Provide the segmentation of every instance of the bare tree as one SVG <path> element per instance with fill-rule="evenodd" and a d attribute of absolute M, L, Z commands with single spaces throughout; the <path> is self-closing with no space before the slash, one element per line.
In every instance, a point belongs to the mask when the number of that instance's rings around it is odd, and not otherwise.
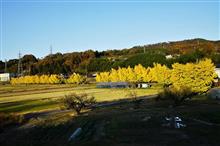
<path fill-rule="evenodd" d="M 96 102 L 95 98 L 92 96 L 87 95 L 89 94 L 83 93 L 85 94 L 81 94 L 71 93 L 73 94 L 65 95 L 65 97 L 63 99 L 63 104 L 66 109 L 71 109 L 75 111 L 78 116 L 81 112 L 81 110 L 89 107 Z"/>

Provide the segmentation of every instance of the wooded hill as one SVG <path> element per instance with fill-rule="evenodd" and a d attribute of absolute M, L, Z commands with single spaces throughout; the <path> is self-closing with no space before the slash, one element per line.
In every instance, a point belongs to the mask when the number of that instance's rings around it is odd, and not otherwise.
<path fill-rule="evenodd" d="M 84 52 L 60 53 L 53 54 L 47 56 L 42 59 L 38 59 L 33 55 L 29 54 L 22 57 L 22 65 L 23 73 L 27 75 L 42 74 L 71 74 L 74 72 L 82 74 L 89 74 L 95 72 L 103 71 L 107 71 L 113 68 L 132 66 L 131 67 L 141 63 L 144 67 L 152 66 L 154 62 L 167 65 L 169 68 L 174 62 L 185 63 L 190 62 L 194 62 L 199 59 L 206 57 L 211 59 L 216 65 L 220 63 L 220 41 L 213 41 L 202 39 L 193 39 L 191 40 L 187 40 L 171 42 L 166 42 L 148 45 L 142 46 L 137 46 L 127 49 L 116 50 L 98 51 L 89 50 Z M 7 62 L 7 72 L 13 73 L 17 73 L 18 65 L 18 59 L 12 59 Z M 5 63 L 0 60 L 0 72 L 5 72 Z M 169 59 L 166 58 L 167 55 L 172 55 L 173 57 Z"/>

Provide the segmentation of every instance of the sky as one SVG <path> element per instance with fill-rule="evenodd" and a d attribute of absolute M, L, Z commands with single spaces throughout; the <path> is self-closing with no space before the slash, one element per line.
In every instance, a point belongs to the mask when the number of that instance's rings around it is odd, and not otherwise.
<path fill-rule="evenodd" d="M 22 55 L 27 54 L 32 54 L 39 58 L 43 57 L 49 54 L 51 45 L 53 49 L 53 53 L 59 52 L 64 53 L 68 52 L 83 51 L 90 49 L 102 51 L 103 50 L 129 48 L 138 45 L 142 45 L 154 43 L 180 40 L 196 38 L 202 38 L 210 40 L 220 40 L 220 1 L 218 0 L 156 0 L 122 0 L 118 1 L 114 0 L 86 0 L 88 1 L 60 0 L 0 0 L 0 15 L 1 19 L 0 28 L 0 47 L 1 49 L 0 60 L 18 58 L 19 50 Z"/>

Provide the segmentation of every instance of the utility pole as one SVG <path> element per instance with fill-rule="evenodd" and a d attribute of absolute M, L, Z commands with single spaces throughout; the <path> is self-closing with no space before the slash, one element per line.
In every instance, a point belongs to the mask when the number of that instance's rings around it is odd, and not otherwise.
<path fill-rule="evenodd" d="M 51 44 L 50 46 L 50 55 L 51 57 L 53 53 L 53 49 Z"/>
<path fill-rule="evenodd" d="M 23 72 L 22 65 L 22 60 L 20 51 L 19 50 L 18 59 L 19 57 L 18 64 L 18 73 L 17 71 L 18 76 L 21 76 Z"/>
<path fill-rule="evenodd" d="M 5 71 L 3 72 L 7 73 L 7 60 L 5 58 Z"/>

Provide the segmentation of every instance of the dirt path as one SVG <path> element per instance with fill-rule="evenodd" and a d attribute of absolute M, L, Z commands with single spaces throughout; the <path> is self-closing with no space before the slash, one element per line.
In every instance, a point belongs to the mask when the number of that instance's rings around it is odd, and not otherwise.
<path fill-rule="evenodd" d="M 28 121 L 32 119 L 45 119 L 43 118 L 54 116 L 60 114 L 66 114 L 72 112 L 71 110 L 65 110 L 55 109 L 57 110 L 52 110 L 39 112 L 29 113 L 23 115 L 25 120 Z M 98 108 L 112 106 L 121 104 L 129 102 L 131 102 L 131 99 L 123 99 L 123 100 L 108 102 L 106 102 L 98 103 L 92 106 L 91 108 Z M 149 95 L 147 96 L 141 96 L 137 98 L 141 100 L 146 100 L 151 99 L 157 96 L 158 95 Z M 25 124 L 18 128 L 21 129 L 23 129 L 30 128 L 34 126 L 33 124 L 29 124 L 28 122 Z M 99 139 L 100 136 L 98 136 L 94 139 Z M 103 126 L 100 126 L 100 128 L 97 128 L 101 130 L 102 129 L 101 127 Z M 99 132 L 97 133 L 102 133 L 100 132 Z"/>
<path fill-rule="evenodd" d="M 27 119 L 36 118 L 42 116 L 49 116 L 55 114 L 66 113 L 71 111 L 69 110 L 61 110 L 57 109 L 55 110 L 45 111 L 33 113 L 24 114 L 24 118 Z M 103 107 L 112 106 L 124 103 L 130 102 L 132 100 L 130 99 L 122 99 L 124 100 L 110 102 L 106 102 L 98 103 L 92 106 L 92 108 L 96 108 Z M 146 96 L 141 96 L 137 98 L 140 99 L 141 101 L 141 99 L 145 100 L 154 98 L 158 95 L 150 95 Z"/>

